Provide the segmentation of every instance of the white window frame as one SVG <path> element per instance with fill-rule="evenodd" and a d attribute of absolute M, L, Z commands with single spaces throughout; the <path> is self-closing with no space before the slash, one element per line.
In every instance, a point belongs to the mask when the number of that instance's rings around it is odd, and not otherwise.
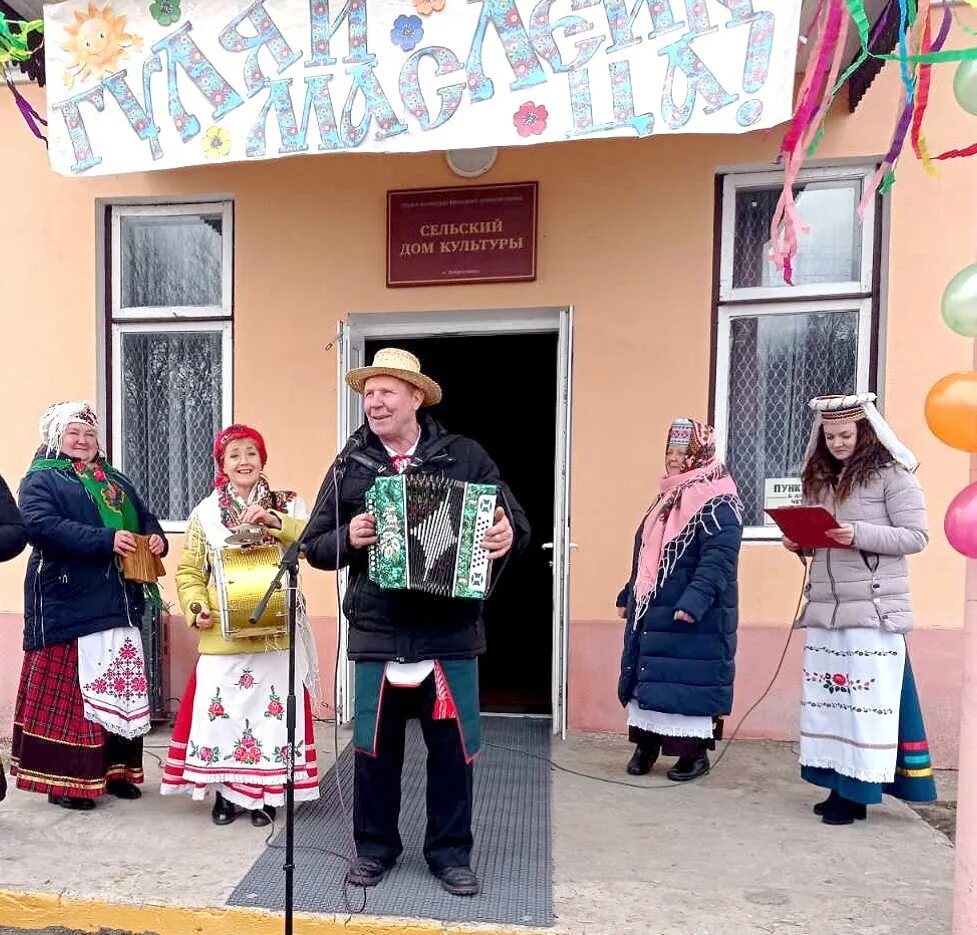
<path fill-rule="evenodd" d="M 722 197 L 722 250 L 720 272 L 719 301 L 747 301 L 791 299 L 859 294 L 871 294 L 873 287 L 873 268 L 876 218 L 876 198 L 871 199 L 862 222 L 862 235 L 859 279 L 842 282 L 733 288 L 733 266 L 734 254 L 732 238 L 735 234 L 735 209 L 737 192 L 746 189 L 769 189 L 783 184 L 783 172 L 765 172 L 733 173 L 724 176 Z M 795 183 L 860 180 L 864 191 L 874 175 L 875 167 L 855 166 L 849 167 L 839 166 L 807 169 L 800 172 Z M 799 252 L 804 250 L 804 234 L 799 232 Z"/>
<path fill-rule="evenodd" d="M 111 365 L 108 375 L 108 389 L 112 403 L 110 454 L 118 460 L 120 470 L 125 470 L 122 454 L 123 415 L 122 402 L 122 336 L 127 333 L 216 333 L 221 335 L 222 361 L 221 409 L 223 426 L 233 422 L 233 202 L 222 200 L 168 204 L 141 204 L 109 203 L 110 218 L 111 282 L 107 291 L 111 304 L 107 324 L 109 328 Z M 122 263 L 121 248 L 121 222 L 124 217 L 147 217 L 197 216 L 220 214 L 222 218 L 222 300 L 220 306 L 121 308 Z M 159 518 L 164 532 L 185 533 L 187 521 Z"/>
<path fill-rule="evenodd" d="M 233 298 L 233 212 L 231 202 L 196 203 L 165 205 L 113 205 L 111 209 L 111 245 L 112 275 L 111 294 L 113 320 L 160 318 L 186 319 L 231 317 Z M 222 303 L 218 306 L 158 306 L 122 307 L 122 266 L 121 233 L 122 219 L 128 217 L 154 217 L 197 216 L 204 214 L 220 214 L 222 218 Z"/>
<path fill-rule="evenodd" d="M 783 172 L 779 170 L 730 172 L 723 179 L 720 266 L 717 311 L 713 409 L 718 453 L 725 459 L 728 445 L 730 344 L 731 324 L 734 319 L 821 312 L 855 311 L 858 316 L 858 352 L 856 368 L 856 392 L 871 390 L 873 341 L 876 337 L 874 314 L 881 314 L 876 288 L 880 281 L 875 265 L 876 233 L 880 220 L 876 197 L 871 200 L 862 223 L 860 277 L 859 281 L 811 284 L 800 286 L 732 287 L 735 227 L 735 201 L 738 190 L 751 188 L 770 189 L 783 185 Z M 857 165 L 804 169 L 798 176 L 798 182 L 860 179 L 864 190 L 876 170 L 874 166 Z M 779 541 L 781 535 L 777 527 L 744 526 L 744 540 L 758 542 Z M 798 248 L 803 251 L 803 239 Z"/>

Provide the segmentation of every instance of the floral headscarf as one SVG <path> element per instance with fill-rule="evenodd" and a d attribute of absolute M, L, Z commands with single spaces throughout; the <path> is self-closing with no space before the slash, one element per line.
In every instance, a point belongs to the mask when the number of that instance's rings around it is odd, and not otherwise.
<path fill-rule="evenodd" d="M 710 533 L 711 505 L 723 502 L 731 506 L 738 517 L 743 513 L 735 483 L 721 461 L 717 459 L 714 429 L 706 424 L 683 418 L 672 422 L 666 441 L 666 451 L 675 449 L 686 451 L 683 473 L 663 477 L 659 495 L 646 515 L 642 529 L 637 571 L 634 584 L 635 620 L 640 620 L 659 588 L 691 542 L 698 528 Z"/>
<path fill-rule="evenodd" d="M 60 453 L 66 429 L 70 424 L 83 424 L 99 430 L 97 414 L 91 404 L 83 400 L 75 401 L 60 401 L 53 404 L 46 409 L 39 422 L 39 433 L 48 455 Z M 99 441 L 99 454 L 102 453 L 101 441 Z"/>

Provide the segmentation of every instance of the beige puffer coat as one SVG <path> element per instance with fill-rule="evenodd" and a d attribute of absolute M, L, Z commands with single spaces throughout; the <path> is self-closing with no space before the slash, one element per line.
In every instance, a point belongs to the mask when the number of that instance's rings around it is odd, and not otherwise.
<path fill-rule="evenodd" d="M 853 548 L 819 549 L 815 551 L 807 591 L 807 603 L 795 626 L 821 629 L 878 628 L 895 633 L 905 633 L 913 628 L 914 620 L 910 597 L 907 556 L 921 552 L 928 542 L 927 521 L 923 492 L 916 478 L 900 465 L 894 464 L 882 469 L 867 483 L 856 488 L 849 497 L 835 508 L 831 495 L 823 504 L 839 521 L 854 525 Z"/>

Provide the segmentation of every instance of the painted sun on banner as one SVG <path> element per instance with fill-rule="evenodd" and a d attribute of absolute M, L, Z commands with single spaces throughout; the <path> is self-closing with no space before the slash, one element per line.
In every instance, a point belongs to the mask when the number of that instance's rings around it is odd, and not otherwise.
<path fill-rule="evenodd" d="M 70 0 L 45 7 L 45 50 L 49 89 L 50 156 L 53 168 L 64 175 L 102 175 L 315 153 L 346 152 L 408 152 L 529 144 L 602 137 L 684 133 L 736 133 L 773 126 L 790 117 L 801 0 L 331 0 Z"/>

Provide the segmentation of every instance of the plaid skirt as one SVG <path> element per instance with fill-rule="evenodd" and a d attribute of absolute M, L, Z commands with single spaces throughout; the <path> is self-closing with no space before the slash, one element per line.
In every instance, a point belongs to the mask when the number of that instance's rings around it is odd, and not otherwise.
<path fill-rule="evenodd" d="M 105 794 L 107 783 L 114 780 L 142 783 L 144 779 L 142 765 L 143 739 L 125 740 L 84 717 L 84 703 L 79 684 L 77 640 L 25 653 L 15 708 L 10 772 L 16 779 L 17 788 L 28 791 L 95 799 Z"/>

